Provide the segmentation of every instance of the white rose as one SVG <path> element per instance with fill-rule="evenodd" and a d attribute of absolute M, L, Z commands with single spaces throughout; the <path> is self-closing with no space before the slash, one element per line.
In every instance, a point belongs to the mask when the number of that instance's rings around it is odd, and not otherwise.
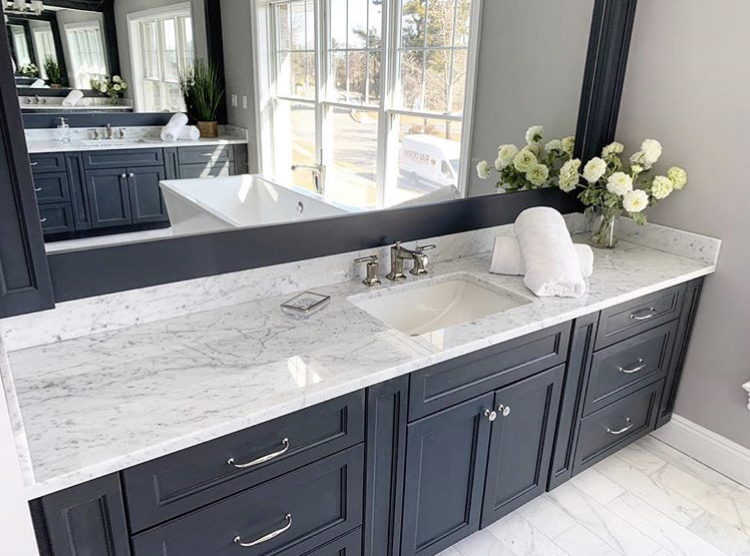
<path fill-rule="evenodd" d="M 561 141 L 564 152 L 571 157 L 574 151 L 575 141 L 575 136 L 568 136 L 564 138 Z"/>
<path fill-rule="evenodd" d="M 623 199 L 623 208 L 630 213 L 641 213 L 648 205 L 648 196 L 644 190 L 634 190 L 626 193 Z"/>
<path fill-rule="evenodd" d="M 490 176 L 490 167 L 487 161 L 483 161 L 479 162 L 476 168 L 479 179 L 488 179 Z"/>
<path fill-rule="evenodd" d="M 532 151 L 527 148 L 524 148 L 514 157 L 513 162 L 515 169 L 520 172 L 524 173 L 530 170 L 538 161 L 536 155 Z"/>
<path fill-rule="evenodd" d="M 557 139 L 553 139 L 544 145 L 544 150 L 548 153 L 552 153 L 563 152 L 562 146 L 562 142 Z"/>
<path fill-rule="evenodd" d="M 668 177 L 662 176 L 657 176 L 652 180 L 651 193 L 654 198 L 658 200 L 664 199 L 670 195 L 674 189 L 673 182 Z"/>
<path fill-rule="evenodd" d="M 605 173 L 607 168 L 607 163 L 600 158 L 594 156 L 585 166 L 583 172 L 583 176 L 588 182 L 593 184 L 600 180 Z"/>
<path fill-rule="evenodd" d="M 506 144 L 499 147 L 498 152 L 498 157 L 495 163 L 496 167 L 499 171 L 506 167 L 512 163 L 514 158 L 518 153 L 518 149 L 515 145 L 511 144 Z"/>
<path fill-rule="evenodd" d="M 647 139 L 642 142 L 640 151 L 643 155 L 644 161 L 649 165 L 653 166 L 659 159 L 662 153 L 662 146 L 657 140 Z"/>
<path fill-rule="evenodd" d="M 684 188 L 687 183 L 688 178 L 685 170 L 676 166 L 672 166 L 668 171 L 667 176 L 671 181 L 675 190 L 680 190 Z"/>
<path fill-rule="evenodd" d="M 544 134 L 544 128 L 540 125 L 535 125 L 528 128 L 525 137 L 528 144 L 540 142 L 543 138 Z"/>
<path fill-rule="evenodd" d="M 609 177 L 607 181 L 607 190 L 611 193 L 618 196 L 624 196 L 633 189 L 633 183 L 631 177 L 623 172 L 616 172 Z"/>
<path fill-rule="evenodd" d="M 613 155 L 617 155 L 621 154 L 624 150 L 624 145 L 618 142 L 613 142 L 606 146 L 605 146 L 602 152 L 602 157 L 608 157 Z"/>
<path fill-rule="evenodd" d="M 565 162 L 561 168 L 560 172 L 559 185 L 560 189 L 566 192 L 571 192 L 576 188 L 579 182 L 579 176 L 578 172 L 581 162 L 579 159 L 573 159 Z"/>
<path fill-rule="evenodd" d="M 537 186 L 541 186 L 545 184 L 547 179 L 549 175 L 549 170 L 547 166 L 543 164 L 534 164 L 526 173 L 526 179 L 532 184 Z"/>
<path fill-rule="evenodd" d="M 121 79 L 121 77 L 117 75 L 116 75 L 112 77 L 112 81 L 115 83 L 120 83 Z"/>
<path fill-rule="evenodd" d="M 103 84 L 100 88 L 100 92 L 106 94 L 107 92 L 107 86 Z"/>
<path fill-rule="evenodd" d="M 120 85 L 119 84 L 115 84 L 113 87 L 114 90 L 116 91 L 120 91 L 122 89 Z"/>
<path fill-rule="evenodd" d="M 128 88 L 128 84 L 126 82 L 122 81 L 120 84 L 121 88 L 124 90 L 126 90 Z"/>

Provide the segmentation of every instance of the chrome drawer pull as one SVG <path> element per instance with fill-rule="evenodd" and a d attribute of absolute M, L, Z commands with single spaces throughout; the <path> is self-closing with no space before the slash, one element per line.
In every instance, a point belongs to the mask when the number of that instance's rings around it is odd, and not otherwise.
<path fill-rule="evenodd" d="M 32 166 L 33 167 L 38 165 L 38 161 L 36 162 L 30 162 L 30 166 Z"/>
<path fill-rule="evenodd" d="M 619 372 L 626 374 L 633 374 L 639 372 L 647 366 L 646 362 L 641 358 L 639 358 L 637 367 L 629 368 L 618 367 Z"/>
<path fill-rule="evenodd" d="M 40 219 L 40 223 L 42 223 L 42 224 L 46 222 L 47 221 L 47 217 L 45 217 Z"/>
<path fill-rule="evenodd" d="M 655 316 L 657 312 L 655 308 L 651 307 L 631 314 L 629 318 L 638 321 L 647 320 Z"/>
<path fill-rule="evenodd" d="M 631 429 L 634 425 L 630 418 L 626 418 L 626 426 L 623 428 L 619 430 L 612 430 L 611 428 L 607 427 L 607 433 L 615 436 L 620 435 L 626 432 Z"/>
<path fill-rule="evenodd" d="M 36 192 L 38 192 L 42 191 L 42 188 L 41 187 L 37 188 L 34 188 L 35 193 Z"/>
<path fill-rule="evenodd" d="M 290 529 L 292 525 L 292 514 L 286 514 L 285 518 L 287 523 L 284 527 L 276 531 L 270 533 L 251 542 L 247 543 L 243 543 L 240 536 L 236 536 L 233 540 L 233 542 L 238 544 L 242 547 L 252 547 L 269 541 Z"/>
<path fill-rule="evenodd" d="M 288 438 L 284 438 L 282 442 L 283 448 L 279 451 L 268 454 L 250 462 L 243 464 L 236 464 L 234 458 L 230 458 L 226 463 L 240 469 L 244 469 L 262 464 L 282 455 L 288 451 L 290 446 Z"/>

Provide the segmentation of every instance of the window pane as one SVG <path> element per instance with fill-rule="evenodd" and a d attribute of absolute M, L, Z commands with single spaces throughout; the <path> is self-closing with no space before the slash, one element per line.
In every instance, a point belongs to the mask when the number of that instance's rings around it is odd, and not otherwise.
<path fill-rule="evenodd" d="M 176 22 L 174 19 L 166 19 L 162 21 L 163 45 L 164 67 L 164 72 L 163 79 L 170 81 L 177 81 L 179 73 L 177 45 Z"/>
<path fill-rule="evenodd" d="M 315 120 L 315 110 L 313 105 L 283 101 L 276 101 L 274 128 L 274 138 L 277 174 L 280 179 L 287 179 L 293 184 L 314 191 L 314 186 L 311 172 L 305 170 L 291 171 L 291 166 L 297 164 L 309 165 L 316 163 Z"/>
<path fill-rule="evenodd" d="M 451 83 L 450 111 L 455 114 L 462 114 L 465 100 L 466 73 L 467 67 L 467 50 L 459 49 L 453 51 L 453 73 Z"/>
<path fill-rule="evenodd" d="M 471 8 L 471 0 L 457 0 L 457 10 L 456 25 L 455 46 L 468 46 L 470 34 Z"/>
<path fill-rule="evenodd" d="M 425 30 L 426 0 L 402 0 L 401 42 L 403 47 L 416 46 L 422 47 L 425 43 Z"/>
<path fill-rule="evenodd" d="M 330 0 L 330 31 L 331 29 L 330 45 L 331 49 L 343 49 L 347 47 L 347 0 Z"/>
<path fill-rule="evenodd" d="M 453 38 L 454 14 L 456 4 L 454 0 L 430 0 L 428 8 L 426 30 L 428 46 L 447 47 L 452 46 Z"/>
<path fill-rule="evenodd" d="M 291 49 L 290 12 L 289 5 L 285 4 L 277 5 L 276 11 L 277 33 L 279 45 L 279 50 L 283 51 Z"/>
<path fill-rule="evenodd" d="M 450 91 L 451 50 L 435 50 L 428 52 L 425 76 L 425 109 L 441 113 L 447 112 L 448 108 L 448 99 Z"/>
<path fill-rule="evenodd" d="M 368 0 L 349 0 L 348 5 L 348 25 L 349 29 L 348 42 L 348 48 L 366 48 L 368 41 L 368 26 L 367 22 L 368 10 Z"/>
<path fill-rule="evenodd" d="M 326 185 L 326 192 L 335 201 L 352 206 L 367 208 L 377 206 L 378 196 L 376 180 L 378 141 L 378 112 L 361 110 L 349 110 L 334 108 L 331 110 L 333 147 L 332 152 L 333 165 L 329 170 Z"/>
<path fill-rule="evenodd" d="M 381 89 L 381 81 L 380 77 L 381 65 L 381 56 L 380 52 L 376 52 L 368 54 L 368 98 L 367 102 L 372 105 L 376 105 L 380 103 Z"/>
<path fill-rule="evenodd" d="M 460 162 L 462 123 L 438 119 L 426 119 L 413 116 L 396 116 L 396 127 L 399 133 L 398 178 L 395 195 L 389 197 L 388 204 L 393 205 L 457 184 Z"/>
<path fill-rule="evenodd" d="M 401 54 L 400 58 L 401 100 L 401 106 L 406 109 L 413 110 L 422 110 L 422 87 L 423 63 L 424 53 L 421 51 L 408 51 Z"/>
<path fill-rule="evenodd" d="M 302 50 L 306 48 L 307 41 L 306 40 L 306 20 L 306 7 L 305 3 L 296 3 L 291 5 L 291 41 L 292 49 Z"/>
<path fill-rule="evenodd" d="M 380 49 L 382 42 L 382 0 L 369 0 L 369 48 Z"/>
<path fill-rule="evenodd" d="M 360 51 L 358 52 L 349 52 L 349 62 L 348 66 L 349 76 L 349 91 L 348 102 L 363 104 L 365 100 L 367 77 L 367 54 Z"/>
<path fill-rule="evenodd" d="M 333 100 L 343 102 L 347 100 L 347 56 L 346 52 L 331 52 L 331 68 L 333 79 L 333 85 L 334 89 L 333 94 Z"/>

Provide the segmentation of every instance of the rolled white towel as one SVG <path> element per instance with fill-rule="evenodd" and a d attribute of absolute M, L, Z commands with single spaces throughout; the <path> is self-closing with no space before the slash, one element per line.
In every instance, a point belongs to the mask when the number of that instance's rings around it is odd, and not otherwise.
<path fill-rule="evenodd" d="M 31 88 L 48 88 L 48 87 L 44 80 L 40 79 L 37 79 L 28 86 Z"/>
<path fill-rule="evenodd" d="M 178 139 L 188 141 L 198 141 L 200 138 L 200 131 L 197 126 L 185 126 L 182 131 Z"/>
<path fill-rule="evenodd" d="M 558 211 L 547 207 L 534 207 L 521 213 L 515 222 L 514 229 L 519 242 L 526 269 L 524 284 L 539 297 L 579 297 L 585 294 L 586 285 L 581 272 L 575 248 L 562 216 Z"/>
<path fill-rule="evenodd" d="M 178 140 L 182 132 L 187 125 L 188 119 L 184 113 L 176 113 L 162 129 L 160 136 L 162 141 L 169 142 L 173 142 Z"/>
<path fill-rule="evenodd" d="M 526 271 L 525 264 L 518 239 L 514 236 L 498 236 L 495 241 L 492 260 L 490 270 L 491 273 L 504 275 L 521 276 L 525 275 Z M 589 277 L 593 272 L 593 251 L 590 246 L 583 244 L 574 244 L 581 274 L 585 278 Z"/>
<path fill-rule="evenodd" d="M 77 89 L 74 89 L 66 96 L 62 103 L 66 107 L 74 107 L 84 96 L 83 92 Z"/>

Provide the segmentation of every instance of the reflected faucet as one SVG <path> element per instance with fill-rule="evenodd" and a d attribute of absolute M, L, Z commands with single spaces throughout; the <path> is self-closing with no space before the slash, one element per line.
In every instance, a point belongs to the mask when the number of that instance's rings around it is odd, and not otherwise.
<path fill-rule="evenodd" d="M 325 192 L 325 185 L 326 167 L 322 164 L 314 164 L 310 165 L 300 164 L 291 165 L 292 172 L 303 169 L 311 170 L 315 191 L 319 194 L 323 195 Z"/>

